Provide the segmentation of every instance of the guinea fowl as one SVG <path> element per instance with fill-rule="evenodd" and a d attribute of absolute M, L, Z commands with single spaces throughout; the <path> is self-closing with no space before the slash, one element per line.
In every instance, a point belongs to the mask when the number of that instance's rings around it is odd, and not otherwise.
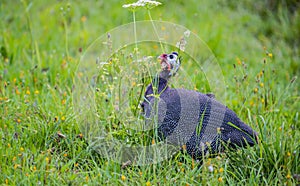
<path fill-rule="evenodd" d="M 252 146 L 257 143 L 257 133 L 237 117 L 236 113 L 231 110 L 216 100 L 213 94 L 204 94 L 196 91 L 183 89 L 171 88 L 168 86 L 169 78 L 175 75 L 179 68 L 181 59 L 175 51 L 174 53 L 160 55 L 162 69 L 158 77 L 154 78 L 145 91 L 144 99 L 141 105 L 146 120 L 146 124 L 150 124 L 157 123 L 157 128 L 158 136 L 161 140 L 165 140 L 169 144 L 181 147 L 185 147 L 188 154 L 193 158 L 198 159 L 204 155 L 209 154 L 215 154 L 224 151 L 227 147 L 234 148 L 239 147 Z"/>

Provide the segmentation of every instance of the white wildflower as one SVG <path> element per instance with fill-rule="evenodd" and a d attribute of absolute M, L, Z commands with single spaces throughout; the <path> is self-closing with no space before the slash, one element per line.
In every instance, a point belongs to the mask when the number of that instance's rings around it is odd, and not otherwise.
<path fill-rule="evenodd" d="M 186 50 L 185 49 L 186 44 L 187 46 L 187 42 L 183 36 L 180 41 L 176 43 L 176 47 L 180 49 L 182 51 Z"/>
<path fill-rule="evenodd" d="M 129 4 L 126 4 L 121 7 L 126 8 L 128 8 L 132 10 L 136 10 L 134 9 L 141 7 L 147 7 L 145 8 L 150 9 L 157 6 L 161 5 L 161 3 L 157 1 L 147 0 L 138 0 L 137 2 Z"/>
<path fill-rule="evenodd" d="M 163 3 L 157 2 L 159 1 L 145 0 L 138 0 L 141 2 L 145 3 L 147 5 L 158 6 L 162 4 Z"/>
<path fill-rule="evenodd" d="M 214 169 L 212 165 L 209 165 L 208 168 L 209 171 L 212 172 L 213 172 Z"/>
<path fill-rule="evenodd" d="M 135 61 L 133 62 L 139 62 L 137 63 L 146 62 L 150 62 L 153 58 L 153 56 L 143 56 L 143 57 L 144 58 L 138 59 Z"/>
<path fill-rule="evenodd" d="M 134 3 L 128 4 L 126 4 L 121 7 L 125 8 L 134 9 L 136 8 L 145 6 L 145 4 L 144 3 L 140 3 L 139 1 Z"/>
<path fill-rule="evenodd" d="M 187 37 L 191 36 L 190 35 L 190 31 L 188 30 L 184 32 L 184 36 Z"/>

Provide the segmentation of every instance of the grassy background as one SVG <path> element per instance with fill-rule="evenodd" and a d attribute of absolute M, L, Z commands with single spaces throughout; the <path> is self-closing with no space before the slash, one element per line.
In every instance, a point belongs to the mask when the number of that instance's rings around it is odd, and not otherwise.
<path fill-rule="evenodd" d="M 199 169 L 193 160 L 183 152 L 164 162 L 143 167 L 130 166 L 122 170 L 120 165 L 102 158 L 88 147 L 78 127 L 72 107 L 72 80 L 75 75 L 76 66 L 82 54 L 92 41 L 110 29 L 132 21 L 132 14 L 121 7 L 128 1 L 25 1 L 0 1 L 0 45 L 1 49 L 0 66 L 0 183 L 11 185 L 38 184 L 69 184 L 80 185 L 84 184 L 165 185 L 214 185 L 218 184 L 251 185 L 297 185 L 300 181 L 300 155 L 299 90 L 300 84 L 297 78 L 300 73 L 299 45 L 300 31 L 300 8 L 296 1 L 283 1 L 267 0 L 253 3 L 251 0 L 235 1 L 218 0 L 214 1 L 183 1 L 179 0 L 169 1 L 162 1 L 163 5 L 153 9 L 151 12 L 153 19 L 168 21 L 183 25 L 199 35 L 208 45 L 216 56 L 223 71 L 227 87 L 228 107 L 236 111 L 241 118 L 258 132 L 261 142 L 255 147 L 219 155 L 215 158 L 206 158 Z M 137 20 L 149 19 L 145 11 L 138 11 Z"/>

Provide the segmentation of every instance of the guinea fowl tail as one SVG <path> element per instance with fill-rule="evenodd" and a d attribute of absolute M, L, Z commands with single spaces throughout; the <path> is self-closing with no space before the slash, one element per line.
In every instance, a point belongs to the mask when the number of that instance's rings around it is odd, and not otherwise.
<path fill-rule="evenodd" d="M 235 124 L 229 121 L 227 123 L 227 127 L 230 132 L 227 132 L 224 139 L 223 140 L 229 143 L 229 146 L 234 148 L 238 146 L 240 147 L 244 147 L 248 145 L 251 146 L 253 146 L 258 143 L 258 136 L 256 132 L 250 127 L 243 122 L 238 118 L 236 121 L 237 124 Z"/>

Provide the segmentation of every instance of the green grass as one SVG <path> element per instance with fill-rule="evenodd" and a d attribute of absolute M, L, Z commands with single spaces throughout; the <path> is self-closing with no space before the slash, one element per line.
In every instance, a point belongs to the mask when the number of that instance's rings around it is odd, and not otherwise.
<path fill-rule="evenodd" d="M 77 76 L 76 69 L 81 56 L 96 38 L 113 28 L 132 21 L 132 13 L 121 7 L 130 1 L 54 1 L 49 3 L 42 1 L 12 1 L 0 1 L 0 108 L 0 184 L 17 185 L 55 184 L 90 185 L 108 184 L 131 185 L 149 184 L 154 185 L 223 185 L 297 185 L 300 181 L 300 148 L 299 93 L 300 55 L 299 48 L 300 12 L 299 5 L 293 13 L 283 2 L 269 9 L 266 3 L 275 1 L 265 1 L 258 3 L 246 0 L 242 2 L 218 0 L 214 1 L 162 1 L 163 5 L 150 10 L 153 19 L 173 22 L 189 28 L 207 43 L 217 58 L 222 69 L 227 87 L 227 106 L 232 109 L 247 123 L 259 133 L 260 143 L 254 147 L 221 154 L 215 158 L 204 158 L 202 166 L 198 166 L 184 151 L 163 162 L 146 166 L 128 166 L 122 170 L 121 165 L 102 157 L 91 148 L 80 131 L 72 105 L 73 78 Z M 152 141 L 141 132 L 136 133 L 113 121 L 104 124 L 120 139 L 130 139 L 129 143 L 144 143 Z M 201 78 L 192 77 L 197 89 L 203 92 L 210 91 L 207 82 Z M 141 10 L 136 13 L 136 20 L 149 19 L 147 11 Z M 176 77 L 175 84 L 183 85 L 184 79 Z M 112 112 L 112 107 L 101 107 L 103 112 Z M 192 73 L 195 67 L 190 66 L 185 70 Z M 158 55 L 162 52 L 158 49 L 156 54 L 149 55 Z M 141 46 L 138 50 L 147 51 Z M 214 167 L 211 173 L 209 166 Z"/>

